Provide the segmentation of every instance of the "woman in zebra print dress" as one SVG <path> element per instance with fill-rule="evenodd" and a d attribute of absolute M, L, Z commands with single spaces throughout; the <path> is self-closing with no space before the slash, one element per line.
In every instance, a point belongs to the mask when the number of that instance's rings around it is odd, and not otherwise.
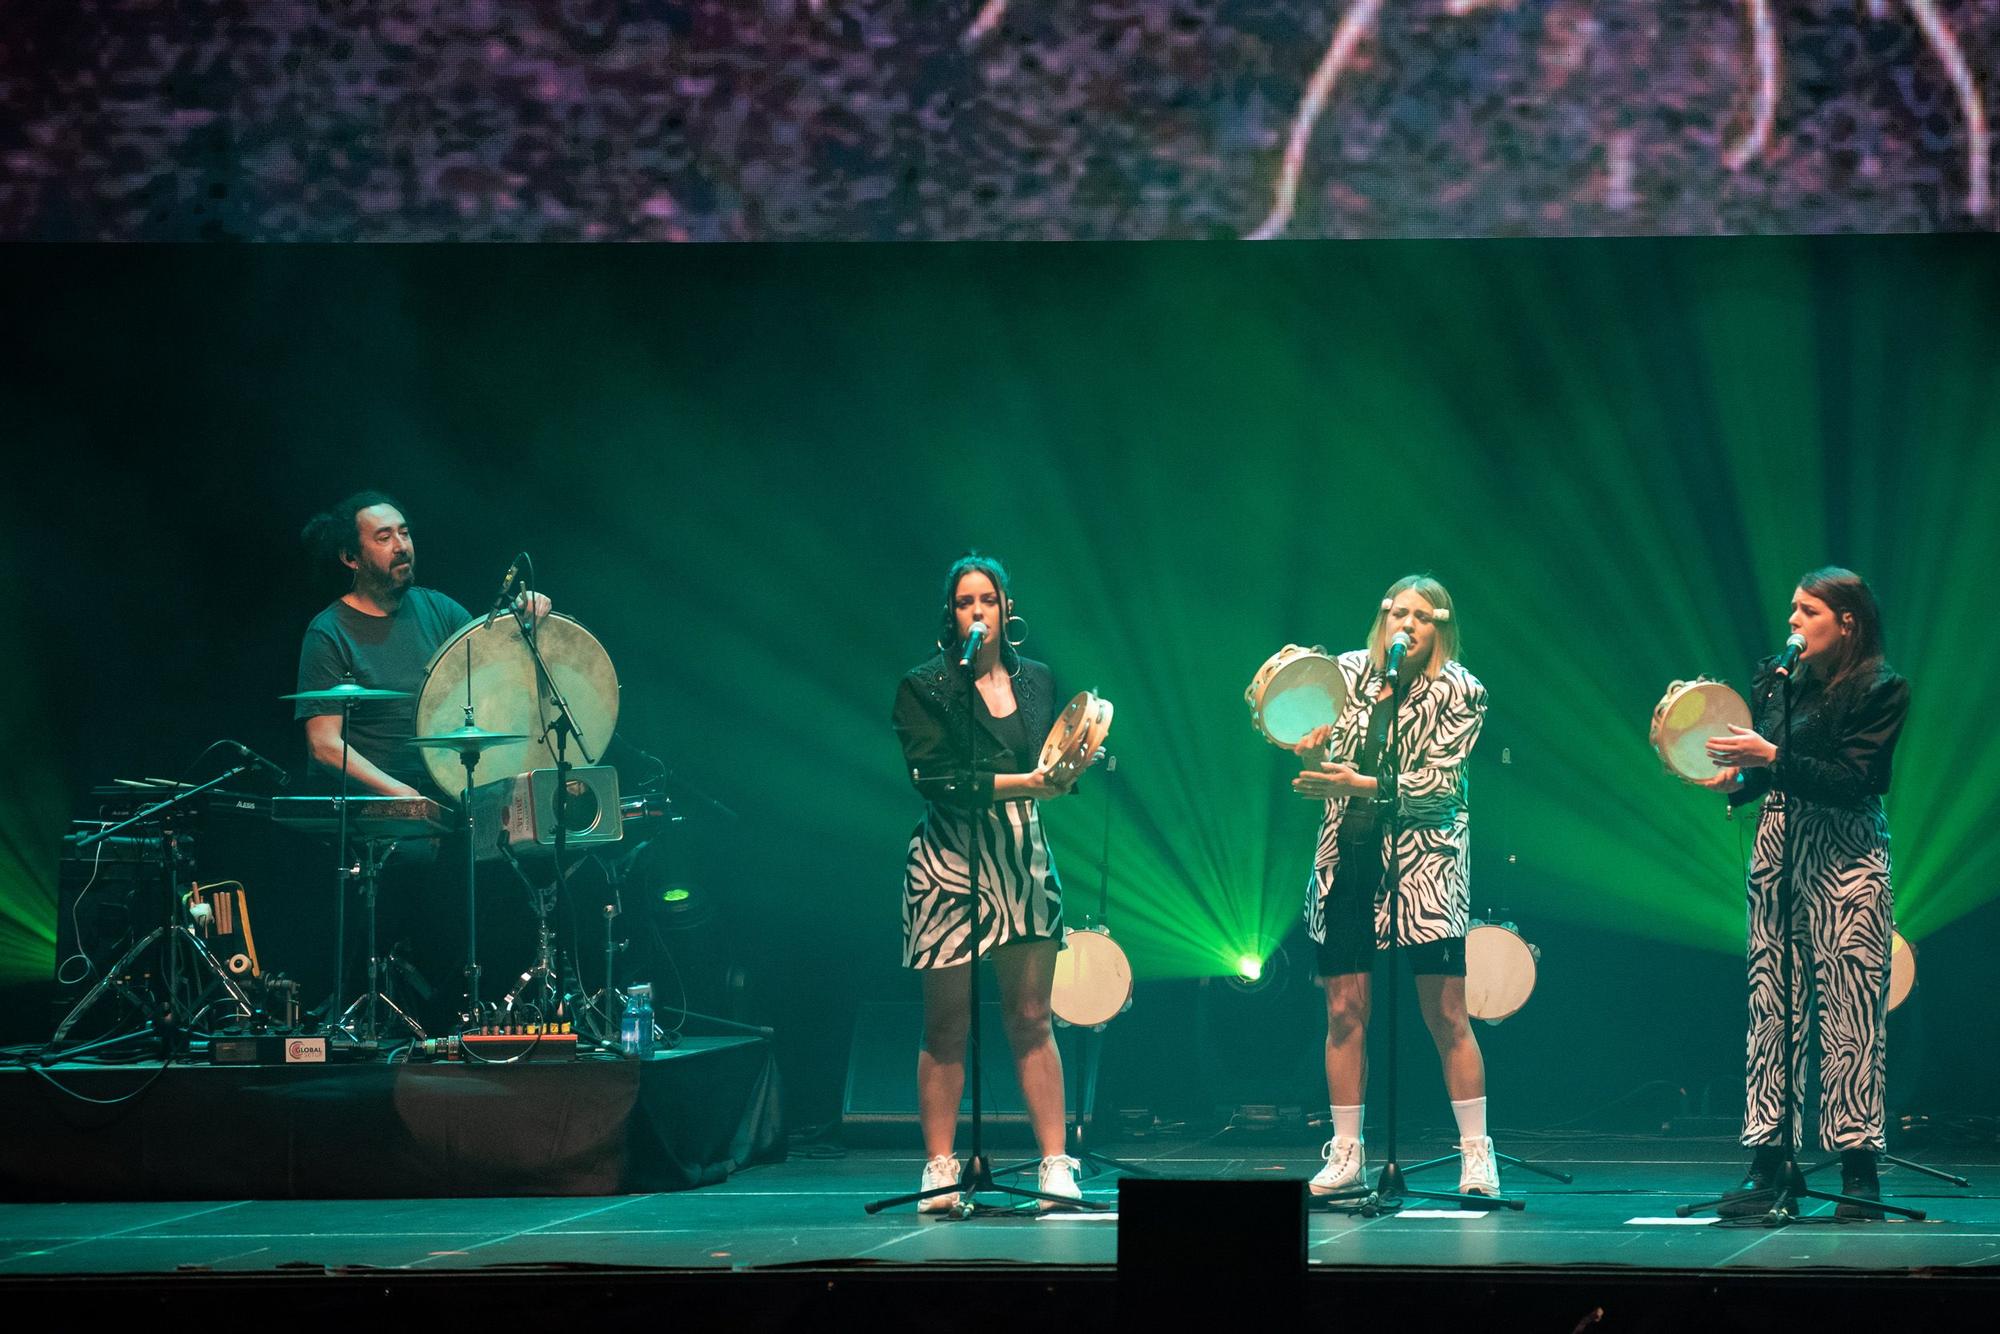
<path fill-rule="evenodd" d="M 1483 1058 L 1469 1025 L 1465 1004 L 1465 939 L 1469 919 L 1467 763 L 1487 708 L 1485 687 L 1456 660 L 1460 635 L 1449 592 L 1427 575 L 1399 579 L 1382 599 L 1364 649 L 1338 655 L 1349 697 L 1335 722 L 1312 733 L 1296 747 L 1305 764 L 1293 790 L 1326 806 L 1304 912 L 1327 1002 L 1326 1072 L 1335 1127 L 1324 1167 L 1310 1182 L 1314 1194 L 1329 1195 L 1357 1187 L 1366 1169 L 1362 1127 L 1373 963 L 1378 949 L 1399 948 L 1412 969 L 1423 1016 L 1437 1047 L 1460 1136 L 1461 1192 L 1498 1195 L 1498 1170 L 1487 1128 Z M 1385 671 L 1391 641 L 1406 634 L 1409 648 L 1393 689 Z M 1392 851 L 1380 809 L 1393 802 L 1400 830 Z M 1393 852 L 1398 869 L 1393 918 L 1385 868 Z M 1396 725 L 1396 756 L 1386 754 L 1392 708 Z"/>
<path fill-rule="evenodd" d="M 991 960 L 998 980 L 1003 1020 L 1033 1130 L 1044 1156 L 1036 1188 L 1048 1194 L 1076 1198 L 1076 1160 L 1066 1156 L 1062 1066 L 1050 1026 L 1054 967 L 1064 931 L 1061 888 L 1039 816 L 1038 802 L 1068 794 L 1039 767 L 1040 746 L 1053 725 L 1058 699 L 1049 667 L 1019 656 L 1006 634 L 1014 613 L 1004 568 L 993 558 L 968 554 L 948 571 L 937 655 L 904 675 L 892 714 L 913 786 L 926 800 L 925 814 L 908 843 L 903 896 L 904 964 L 922 975 L 925 1020 L 918 1065 L 919 1111 L 927 1158 L 922 1189 L 944 1186 L 960 1178 L 953 1143 L 964 1084 L 970 990 L 964 969 L 973 956 L 968 864 L 976 824 L 981 842 L 978 955 Z M 969 717 L 965 671 L 957 664 L 975 624 L 986 629 L 972 669 L 974 694 Z M 926 1213 L 950 1209 L 958 1197 L 948 1192 L 919 1203 Z"/>
<path fill-rule="evenodd" d="M 1842 1154 L 1844 1195 L 1879 1199 L 1875 1157 L 1884 1147 L 1884 1069 L 1892 903 L 1889 833 L 1882 801 L 1889 788 L 1893 755 L 1909 705 L 1909 682 L 1886 666 L 1878 605 L 1866 582 L 1851 571 L 1828 566 L 1804 575 L 1793 595 L 1789 625 L 1806 643 L 1789 683 L 1775 672 L 1775 658 L 1760 662 L 1753 687 L 1755 726 L 1715 740 L 1708 749 L 1720 772 L 1703 785 L 1727 791 L 1732 807 L 1764 795 L 1747 883 L 1749 1012 L 1743 1143 L 1756 1151 L 1739 1193 L 1768 1191 L 1786 1162 L 1783 1051 L 1781 884 L 1789 823 L 1793 861 L 1790 941 L 1794 1028 L 1791 1086 L 1795 1126 L 1801 1127 L 1808 1021 L 1817 998 L 1821 1089 L 1819 1141 Z M 1790 739 L 1780 739 L 1786 689 L 1792 698 Z M 1739 1201 L 1735 1212 L 1763 1212 L 1763 1200 Z M 1860 1206 L 1841 1205 L 1844 1216 L 1880 1216 Z"/>

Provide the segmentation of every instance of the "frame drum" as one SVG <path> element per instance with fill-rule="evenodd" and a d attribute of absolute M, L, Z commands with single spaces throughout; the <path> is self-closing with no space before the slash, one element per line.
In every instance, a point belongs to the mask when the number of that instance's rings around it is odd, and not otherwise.
<path fill-rule="evenodd" d="M 1465 996 L 1469 1016 L 1494 1025 L 1518 1012 L 1530 998 L 1536 984 L 1539 948 L 1523 940 L 1513 923 L 1485 923 L 1475 919 L 1470 925 L 1465 942 L 1466 983 Z"/>
<path fill-rule="evenodd" d="M 431 658 L 417 702 L 416 735 L 450 732 L 466 721 L 468 665 L 471 679 L 471 703 L 477 725 L 488 731 L 526 735 L 527 741 L 497 746 L 481 754 L 476 779 L 482 783 L 556 765 L 554 735 L 548 729 L 557 716 L 515 616 L 475 619 L 453 634 Z M 576 719 L 579 735 L 570 738 L 567 757 L 572 765 L 590 765 L 602 760 L 616 728 L 620 700 L 618 679 L 604 647 L 579 622 L 559 613 L 542 617 L 536 630 L 537 648 Z M 427 770 L 443 792 L 458 793 L 466 781 L 457 752 L 446 749 L 423 750 Z"/>
<path fill-rule="evenodd" d="M 1099 1028 L 1132 1006 L 1133 976 L 1128 957 L 1103 926 L 1068 931 L 1064 948 L 1056 957 L 1051 1004 L 1056 1020 L 1075 1027 Z"/>
<path fill-rule="evenodd" d="M 1691 681 L 1673 681 L 1653 712 L 1648 738 L 1667 771 L 1688 782 L 1714 778 L 1722 768 L 1707 757 L 1706 748 L 1709 739 L 1728 734 L 1731 725 L 1751 727 L 1750 710 L 1740 695 L 1725 683 L 1698 677 Z"/>
<path fill-rule="evenodd" d="M 1253 725 L 1274 744 L 1289 750 L 1317 727 L 1334 724 L 1347 698 L 1347 683 L 1336 661 L 1320 649 L 1288 644 L 1264 662 L 1244 693 L 1251 710 Z"/>
<path fill-rule="evenodd" d="M 1892 931 L 1889 967 L 1889 985 L 1886 1012 L 1892 1012 L 1907 1000 L 1916 980 L 1916 961 L 1913 949 L 1898 931 Z"/>

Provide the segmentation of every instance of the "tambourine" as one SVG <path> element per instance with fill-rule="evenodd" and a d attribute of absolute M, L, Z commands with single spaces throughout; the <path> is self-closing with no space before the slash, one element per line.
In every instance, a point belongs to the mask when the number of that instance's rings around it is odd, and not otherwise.
<path fill-rule="evenodd" d="M 1289 750 L 1318 727 L 1334 724 L 1347 700 L 1347 682 L 1336 661 L 1320 649 L 1288 644 L 1264 662 L 1244 692 L 1255 726 L 1274 744 Z"/>
<path fill-rule="evenodd" d="M 1649 740 L 1668 772 L 1690 783 L 1714 778 L 1721 769 L 1705 752 L 1710 739 L 1729 735 L 1731 726 L 1750 727 L 1751 715 L 1748 705 L 1734 689 L 1723 682 L 1697 677 L 1691 681 L 1673 681 L 1653 712 Z"/>
<path fill-rule="evenodd" d="M 1050 781 L 1063 786 L 1071 784 L 1091 762 L 1091 758 L 1108 736 L 1114 712 L 1112 704 L 1089 691 L 1083 691 L 1074 696 L 1056 720 L 1040 752 L 1039 767 L 1046 771 Z"/>

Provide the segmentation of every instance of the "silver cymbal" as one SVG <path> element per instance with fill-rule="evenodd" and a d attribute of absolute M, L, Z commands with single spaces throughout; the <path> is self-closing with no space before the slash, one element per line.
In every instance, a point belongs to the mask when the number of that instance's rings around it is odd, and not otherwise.
<path fill-rule="evenodd" d="M 448 732 L 414 738 L 406 744 L 413 748 L 443 749 L 476 754 L 498 746 L 522 742 L 528 739 L 525 734 L 497 733 L 474 726 L 464 726 Z"/>
<path fill-rule="evenodd" d="M 335 686 L 319 690 L 299 692 L 279 696 L 282 700 L 334 703 L 338 704 L 411 698 L 415 692 L 409 692 L 367 687 L 351 682 L 344 682 Z"/>

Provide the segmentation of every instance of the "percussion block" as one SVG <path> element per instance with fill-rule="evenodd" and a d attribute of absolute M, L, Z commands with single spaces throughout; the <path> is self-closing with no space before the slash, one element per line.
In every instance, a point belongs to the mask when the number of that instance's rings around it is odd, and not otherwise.
<path fill-rule="evenodd" d="M 1189 1310 L 1187 1303 L 1229 1302 L 1254 1314 L 1259 1325 L 1278 1313 L 1297 1312 L 1303 1302 L 1307 1262 L 1307 1183 L 1301 1178 L 1262 1180 L 1198 1180 L 1124 1177 L 1118 1181 L 1117 1261 L 1120 1305 L 1131 1315 L 1155 1308 L 1150 1303 L 1173 1303 L 1157 1309 Z"/>
<path fill-rule="evenodd" d="M 479 860 L 499 858 L 501 843 L 517 852 L 554 847 L 556 830 L 556 769 L 538 769 L 478 786 L 473 791 L 474 839 Z M 574 847 L 618 841 L 623 837 L 617 770 L 609 765 L 572 767 L 569 771 L 566 846 Z"/>

